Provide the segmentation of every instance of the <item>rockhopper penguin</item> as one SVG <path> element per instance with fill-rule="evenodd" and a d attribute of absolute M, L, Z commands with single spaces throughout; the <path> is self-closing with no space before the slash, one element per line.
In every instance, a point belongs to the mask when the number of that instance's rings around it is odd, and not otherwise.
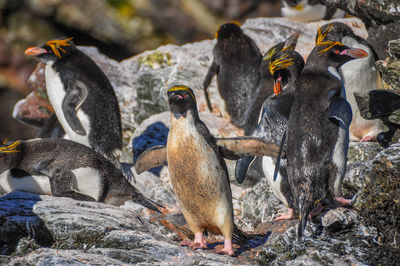
<path fill-rule="evenodd" d="M 78 200 L 97 201 L 119 206 L 129 199 L 155 211 L 160 212 L 157 208 L 158 204 L 146 198 L 133 186 L 126 180 L 121 171 L 101 155 L 89 148 L 79 143 L 63 139 L 35 139 L 26 141 L 5 141 L 0 147 L 0 187 L 7 192 L 16 190 L 62 197 L 70 197 Z"/>
<path fill-rule="evenodd" d="M 379 59 L 371 45 L 364 39 L 354 34 L 351 28 L 345 24 L 340 22 L 332 22 L 322 26 L 322 30 L 327 32 L 325 39 L 331 41 L 337 41 L 351 47 L 364 49 L 368 53 L 367 57 L 344 64 L 340 69 L 340 72 L 346 92 L 346 100 L 350 103 L 353 113 L 352 122 L 350 126 L 350 141 L 368 141 L 376 138 L 378 134 L 384 130 L 383 122 L 378 119 L 372 120 L 365 120 L 361 115 L 355 99 L 354 93 L 359 94 L 365 94 L 370 91 L 378 89 L 383 87 L 379 71 L 375 68 L 375 62 Z"/>
<path fill-rule="evenodd" d="M 270 96 L 274 94 L 273 89 L 274 79 L 271 74 L 269 70 L 269 66 L 271 62 L 271 58 L 281 51 L 283 50 L 286 51 L 294 50 L 296 46 L 299 35 L 298 33 L 292 33 L 286 40 L 275 45 L 270 48 L 264 55 L 262 61 L 260 65 L 260 80 L 258 85 L 256 91 L 255 97 L 253 97 L 246 110 L 245 115 L 245 120 L 244 131 L 245 135 L 249 135 L 255 128 L 257 126 L 260 115 L 261 108 L 265 100 Z"/>
<path fill-rule="evenodd" d="M 262 139 L 267 142 L 272 142 L 279 145 L 287 128 L 287 124 L 292 104 L 297 80 L 304 66 L 304 61 L 300 54 L 294 51 L 286 50 L 278 53 L 272 57 L 268 66 L 268 71 L 273 79 L 273 89 L 274 94 L 264 101 L 260 115 L 258 126 L 250 135 Z M 278 175 L 274 181 L 274 173 L 276 160 L 270 157 L 264 156 L 262 159 L 262 164 L 263 172 L 266 177 L 273 192 L 284 204 L 288 208 L 288 212 L 279 216 L 274 220 L 279 220 L 290 219 L 294 217 L 294 202 L 287 177 L 286 168 L 286 159 L 281 159 Z M 235 173 L 238 182 L 242 183 L 250 166 L 254 161 L 256 157 L 245 157 L 238 160 L 236 164 Z"/>
<path fill-rule="evenodd" d="M 230 159 L 237 159 L 241 156 L 259 156 L 264 154 L 276 157 L 279 149 L 278 145 L 268 143 L 252 138 L 241 137 L 226 139 L 215 139 L 210 133 L 207 127 L 199 118 L 195 96 L 191 88 L 181 85 L 172 87 L 168 91 L 168 101 L 171 112 L 171 124 L 166 147 L 162 146 L 156 147 L 142 153 L 136 161 L 135 168 L 138 173 L 167 162 L 173 188 L 175 194 L 181 207 L 184 216 L 190 228 L 195 235 L 194 241 L 184 241 L 180 243 L 193 249 L 208 247 L 202 233 L 204 229 L 213 233 L 221 233 L 224 237 L 224 248 L 218 252 L 233 256 L 232 239 L 243 240 L 249 238 L 235 226 L 233 216 L 232 197 L 226 164 L 223 157 Z"/>
<path fill-rule="evenodd" d="M 281 12 L 283 17 L 296 21 L 305 22 L 320 20 L 327 20 L 333 18 L 342 18 L 345 16 L 345 12 L 343 10 L 330 7 L 323 4 L 318 0 L 281 0 Z"/>
<path fill-rule="evenodd" d="M 339 42 L 325 41 L 326 33 L 319 29 L 318 33 L 317 44 L 309 56 L 304 69 L 298 79 L 288 123 L 286 156 L 287 154 L 287 171 L 289 182 L 299 214 L 299 221 L 297 233 L 298 239 L 301 240 L 310 212 L 318 202 L 327 196 L 339 198 L 340 194 L 340 187 L 346 168 L 348 141 L 348 128 L 350 124 L 352 115 L 350 104 L 344 98 L 343 86 L 339 72 L 339 68 L 345 63 L 351 60 L 368 56 L 366 52 L 360 49 L 348 47 Z"/>
<path fill-rule="evenodd" d="M 239 127 L 243 127 L 245 122 L 244 114 L 249 103 L 255 95 L 255 92 L 260 79 L 259 69 L 261 64 L 262 56 L 255 42 L 243 32 L 239 25 L 232 23 L 227 23 L 220 26 L 217 32 L 217 42 L 213 50 L 213 61 L 204 80 L 203 84 L 208 107 L 212 112 L 211 102 L 208 95 L 208 88 L 214 76 L 217 75 L 217 84 L 220 96 L 225 101 L 225 108 L 229 115 L 233 124 Z"/>
<path fill-rule="evenodd" d="M 66 138 L 90 147 L 110 160 L 117 166 L 122 169 L 116 155 L 120 153 L 122 148 L 122 134 L 120 112 L 117 99 L 112 86 L 103 71 L 85 54 L 75 47 L 71 38 L 48 41 L 40 47 L 32 47 L 26 50 L 25 54 L 35 56 L 46 64 L 45 71 L 45 76 L 47 92 L 50 102 L 53 107 L 58 120 L 67 134 Z M 128 172 L 128 177 L 131 178 L 131 173 Z"/>

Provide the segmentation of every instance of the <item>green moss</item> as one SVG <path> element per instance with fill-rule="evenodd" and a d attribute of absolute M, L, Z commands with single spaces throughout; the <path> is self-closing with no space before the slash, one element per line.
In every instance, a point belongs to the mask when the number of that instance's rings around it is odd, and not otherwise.
<path fill-rule="evenodd" d="M 140 57 L 139 60 L 140 65 L 144 65 L 144 64 L 148 65 L 152 68 L 154 69 L 160 67 L 170 66 L 172 65 L 171 60 L 171 54 L 169 53 L 164 53 L 157 51 L 153 53 L 143 57 Z"/>

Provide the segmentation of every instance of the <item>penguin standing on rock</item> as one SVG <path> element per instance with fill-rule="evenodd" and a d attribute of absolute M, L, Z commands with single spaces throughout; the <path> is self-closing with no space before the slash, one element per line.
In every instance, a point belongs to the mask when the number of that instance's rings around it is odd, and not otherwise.
<path fill-rule="evenodd" d="M 337 200 L 346 167 L 348 143 L 348 129 L 352 116 L 350 104 L 340 95 L 344 95 L 342 82 L 339 68 L 348 61 L 369 56 L 364 50 L 346 46 L 339 42 L 325 41 L 326 33 L 319 29 L 316 47 L 312 51 L 298 80 L 294 95 L 294 99 L 288 122 L 286 156 L 287 154 L 287 171 L 289 182 L 299 214 L 299 221 L 297 233 L 298 239 L 301 240 L 309 215 L 317 203 L 327 196 L 334 196 Z"/>
<path fill-rule="evenodd" d="M 210 111 L 212 111 L 211 102 L 208 95 L 208 87 L 213 77 L 217 74 L 217 85 L 220 94 L 225 103 L 225 110 L 229 113 L 232 123 L 239 127 L 243 127 L 245 122 L 244 114 L 248 105 L 255 96 L 255 92 L 260 79 L 259 69 L 261 64 L 262 56 L 255 42 L 243 32 L 239 25 L 232 23 L 227 23 L 220 26 L 217 32 L 217 41 L 213 51 L 214 58 L 211 66 L 208 71 L 203 84 L 206 98 Z"/>
<path fill-rule="evenodd" d="M 265 141 L 280 144 L 283 136 L 287 128 L 287 124 L 292 104 L 297 80 L 304 66 L 304 61 L 300 54 L 295 51 L 285 50 L 278 53 L 270 59 L 268 70 L 274 81 L 273 90 L 274 94 L 264 101 L 261 112 L 258 126 L 250 135 L 261 139 Z M 274 220 L 282 220 L 294 218 L 294 202 L 287 176 L 286 165 L 286 159 L 281 159 L 279 169 L 276 180 L 274 177 L 274 172 L 276 160 L 270 157 L 263 156 L 262 161 L 263 172 L 266 177 L 273 192 L 284 204 L 288 208 L 288 212 L 279 216 Z M 239 159 L 236 163 L 235 174 L 239 183 L 242 183 L 250 166 L 254 161 L 256 157 L 246 157 Z"/>
<path fill-rule="evenodd" d="M 101 155 L 89 148 L 79 143 L 63 139 L 35 139 L 26 141 L 5 141 L 0 146 L 0 188 L 7 192 L 17 190 L 40 194 L 44 194 L 61 197 L 70 197 L 77 200 L 97 201 L 119 206 L 128 200 L 132 200 L 152 210 L 160 212 L 157 208 L 158 204 L 146 198 L 133 186 L 126 180 L 122 172 Z"/>
<path fill-rule="evenodd" d="M 359 94 L 365 94 L 370 91 L 378 89 L 383 87 L 379 71 L 376 69 L 375 64 L 378 58 L 372 46 L 364 39 L 354 34 L 351 28 L 345 24 L 340 22 L 332 22 L 322 26 L 322 30 L 327 32 L 325 39 L 331 41 L 337 41 L 351 47 L 364 49 L 368 53 L 367 57 L 347 63 L 340 68 L 340 72 L 346 92 L 346 100 L 350 103 L 353 113 L 352 122 L 350 126 L 350 141 L 362 141 L 376 140 L 377 135 L 384 130 L 383 122 L 378 119 L 372 120 L 365 120 L 361 115 L 355 99 L 354 93 Z"/>
<path fill-rule="evenodd" d="M 53 107 L 58 120 L 66 133 L 67 138 L 92 148 L 97 152 L 109 159 L 117 166 L 122 169 L 122 167 L 117 159 L 117 154 L 121 153 L 122 145 L 122 133 L 120 113 L 117 99 L 112 86 L 103 71 L 85 54 L 76 48 L 72 41 L 72 38 L 48 41 L 40 47 L 32 47 L 26 50 L 25 54 L 35 56 L 46 64 L 45 71 L 45 76 L 47 92 L 50 102 Z"/>
<path fill-rule="evenodd" d="M 200 120 L 198 115 L 195 96 L 192 90 L 185 86 L 174 86 L 168 90 L 168 101 L 171 112 L 171 124 L 166 147 L 162 146 L 155 147 L 142 153 L 136 161 L 135 170 L 139 173 L 167 162 L 173 189 L 188 225 L 195 235 L 194 241 L 182 241 L 181 245 L 188 246 L 193 249 L 208 248 L 203 235 L 203 229 L 216 234 L 221 233 L 224 237 L 224 249 L 217 251 L 224 254 L 233 255 L 232 242 L 232 237 L 237 240 L 245 240 L 250 237 L 237 228 L 234 223 L 232 201 L 232 197 L 226 164 L 223 157 L 230 159 L 237 159 L 241 156 L 259 156 L 264 154 L 277 157 L 279 145 L 264 142 L 258 139 L 242 137 L 226 139 L 216 139 L 212 136 L 204 123 Z"/>
<path fill-rule="evenodd" d="M 343 10 L 330 7 L 323 4 L 318 0 L 281 0 L 281 12 L 283 17 L 296 21 L 303 22 L 307 22 L 321 20 L 328 20 L 332 18 L 342 18 L 345 16 L 345 12 Z"/>
<path fill-rule="evenodd" d="M 255 96 L 248 105 L 245 115 L 246 121 L 245 120 L 244 131 L 245 135 L 249 135 L 254 129 L 257 125 L 260 114 L 261 108 L 265 100 L 270 96 L 274 94 L 273 89 L 274 79 L 271 74 L 269 70 L 269 66 L 271 62 L 271 58 L 275 55 L 281 51 L 287 51 L 294 50 L 296 46 L 299 35 L 298 33 L 293 33 L 284 41 L 277 44 L 273 46 L 265 53 L 260 66 L 260 81 L 257 87 Z"/>

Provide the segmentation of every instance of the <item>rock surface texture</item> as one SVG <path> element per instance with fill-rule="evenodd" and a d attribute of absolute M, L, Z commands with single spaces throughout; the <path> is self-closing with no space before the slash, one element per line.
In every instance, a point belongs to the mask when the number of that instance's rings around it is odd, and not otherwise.
<path fill-rule="evenodd" d="M 345 208 L 341 206 L 329 206 L 309 223 L 306 230 L 304 244 L 299 244 L 295 239 L 295 228 L 297 220 L 273 222 L 274 218 L 284 210 L 284 206 L 272 193 L 264 177 L 255 186 L 242 186 L 233 181 L 233 162 L 228 162 L 233 197 L 235 221 L 245 232 L 264 235 L 260 239 L 234 246 L 236 257 L 222 256 L 213 252 L 216 246 L 223 245 L 222 237 L 209 234 L 207 238 L 210 250 L 192 250 L 178 245 L 181 240 L 193 237 L 181 214 L 169 181 L 168 168 L 164 166 L 157 176 L 148 171 L 136 176 L 136 187 L 148 197 L 164 204 L 167 210 L 162 214 L 153 213 L 131 202 L 119 208 L 100 203 L 75 201 L 71 199 L 35 195 L 23 192 L 14 192 L 0 197 L 0 264 L 25 265 L 71 264 L 76 265 L 163 264 L 220 264 L 325 265 L 329 264 L 346 265 L 378 264 L 384 256 L 383 264 L 388 265 L 398 261 L 399 247 L 399 203 L 392 199 L 400 199 L 399 186 L 400 144 L 394 144 L 385 150 L 375 143 L 353 143 L 350 148 L 347 174 L 343 186 L 343 195 L 349 197 L 356 195 L 353 201 L 354 208 Z M 106 73 L 115 89 L 120 104 L 126 149 L 124 161 L 133 161 L 132 140 L 142 134 L 150 126 L 159 121 L 169 128 L 169 114 L 166 99 L 166 91 L 171 85 L 184 84 L 193 88 L 196 94 L 200 116 L 216 137 L 241 135 L 243 131 L 231 125 L 222 107 L 218 106 L 219 101 L 215 80 L 211 83 L 210 92 L 212 101 L 217 107 L 214 114 L 208 111 L 202 88 L 202 83 L 212 59 L 212 50 L 215 40 L 207 40 L 181 46 L 171 45 L 163 46 L 154 51 L 148 51 L 120 62 L 112 60 L 101 54 L 94 47 L 81 47 L 83 51 L 93 58 Z M 252 37 L 263 52 L 295 31 L 300 34 L 297 50 L 305 57 L 312 49 L 317 28 L 326 22 L 302 24 L 278 18 L 258 18 L 248 20 L 243 26 L 245 33 Z M 353 27 L 357 34 L 367 38 L 367 33 L 361 21 L 355 18 L 340 20 Z"/>

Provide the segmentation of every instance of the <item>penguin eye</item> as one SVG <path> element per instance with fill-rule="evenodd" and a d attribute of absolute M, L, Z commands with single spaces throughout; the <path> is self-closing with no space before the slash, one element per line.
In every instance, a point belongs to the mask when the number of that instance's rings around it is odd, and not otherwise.
<path fill-rule="evenodd" d="M 339 50 L 334 50 L 335 55 L 336 54 L 339 54 Z"/>
<path fill-rule="evenodd" d="M 187 98 L 188 96 L 189 95 L 185 93 L 184 96 L 184 98 Z"/>

